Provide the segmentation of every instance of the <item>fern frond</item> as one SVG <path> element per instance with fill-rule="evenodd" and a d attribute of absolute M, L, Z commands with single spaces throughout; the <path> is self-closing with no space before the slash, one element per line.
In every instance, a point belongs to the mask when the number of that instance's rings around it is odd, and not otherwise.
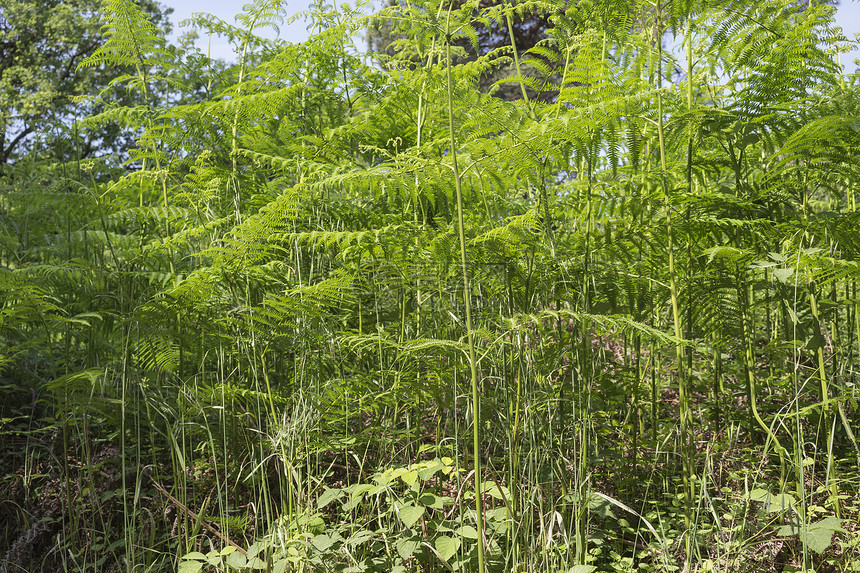
<path fill-rule="evenodd" d="M 155 64 L 159 57 L 166 55 L 162 47 L 163 41 L 159 31 L 139 6 L 130 0 L 104 0 L 104 31 L 107 41 L 79 64 L 78 69 L 99 66 L 140 66 L 145 67 Z"/>

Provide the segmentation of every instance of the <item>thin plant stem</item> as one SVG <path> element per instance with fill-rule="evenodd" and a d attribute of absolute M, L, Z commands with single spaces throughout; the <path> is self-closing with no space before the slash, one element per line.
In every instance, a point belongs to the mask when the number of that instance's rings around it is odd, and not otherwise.
<path fill-rule="evenodd" d="M 475 491 L 476 526 L 478 533 L 477 551 L 478 573 L 485 573 L 484 555 L 481 451 L 480 405 L 479 377 L 472 324 L 471 305 L 471 291 L 467 260 L 464 221 L 463 197 L 460 174 L 457 161 L 457 150 L 454 126 L 452 65 L 450 20 L 452 5 L 448 11 L 445 28 L 446 42 L 446 53 L 447 101 L 450 147 L 453 174 L 455 183 L 457 204 L 457 223 L 460 249 L 461 269 L 464 291 L 465 314 L 471 379 L 471 391 L 473 422 L 473 464 Z"/>

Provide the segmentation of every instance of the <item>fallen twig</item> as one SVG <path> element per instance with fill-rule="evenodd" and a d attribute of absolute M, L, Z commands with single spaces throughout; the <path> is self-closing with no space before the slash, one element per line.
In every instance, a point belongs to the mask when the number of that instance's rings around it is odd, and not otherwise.
<path fill-rule="evenodd" d="M 205 529 L 216 536 L 224 542 L 232 546 L 247 558 L 247 551 L 237 544 L 229 539 L 216 529 L 204 521 L 201 516 L 197 515 L 181 502 L 174 497 L 162 486 L 158 482 L 153 482 L 154 487 L 163 495 L 175 505 L 188 515 L 192 519 L 197 522 Z"/>

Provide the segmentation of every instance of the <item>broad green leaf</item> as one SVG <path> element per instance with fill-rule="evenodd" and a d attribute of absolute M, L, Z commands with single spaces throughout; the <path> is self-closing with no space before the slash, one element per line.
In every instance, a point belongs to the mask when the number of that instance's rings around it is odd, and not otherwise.
<path fill-rule="evenodd" d="M 374 496 L 385 490 L 387 488 L 387 484 L 379 484 L 369 489 L 366 493 L 366 495 L 370 497 Z"/>
<path fill-rule="evenodd" d="M 785 493 L 771 496 L 771 497 L 768 503 L 768 511 L 772 513 L 789 510 L 796 505 L 796 500 L 792 495 Z"/>
<path fill-rule="evenodd" d="M 806 545 L 811 549 L 820 555 L 829 547 L 832 542 L 834 531 L 830 529 L 809 528 L 811 529 L 807 532 Z"/>
<path fill-rule="evenodd" d="M 444 505 L 444 498 L 440 497 L 428 492 L 426 492 L 419 496 L 418 502 L 423 505 L 435 509 L 442 509 Z"/>
<path fill-rule="evenodd" d="M 353 547 L 361 544 L 373 538 L 373 533 L 370 531 L 365 529 L 351 534 L 347 541 L 347 545 Z"/>
<path fill-rule="evenodd" d="M 418 475 L 421 480 L 425 481 L 429 479 L 434 476 L 437 472 L 443 469 L 444 467 L 440 460 L 432 460 L 427 466 L 422 468 L 418 470 Z"/>
<path fill-rule="evenodd" d="M 425 508 L 422 506 L 406 505 L 398 509 L 398 516 L 407 528 L 411 528 L 421 517 L 425 513 Z"/>
<path fill-rule="evenodd" d="M 789 284 L 795 281 L 795 269 L 791 268 L 781 268 L 773 270 L 773 275 L 775 279 L 779 282 L 783 284 Z"/>
<path fill-rule="evenodd" d="M 484 482 L 482 490 L 486 494 L 487 494 L 496 499 L 503 500 L 511 500 L 511 495 L 509 491 L 505 486 L 501 486 L 501 488 L 494 482 L 486 481 L 488 482 Z"/>
<path fill-rule="evenodd" d="M 508 512 L 506 507 L 502 506 L 494 509 L 485 511 L 486 517 L 489 522 L 508 522 Z"/>
<path fill-rule="evenodd" d="M 315 515 L 306 520 L 306 524 L 308 532 L 315 534 L 323 533 L 325 530 L 325 522 L 319 515 Z"/>
<path fill-rule="evenodd" d="M 222 561 L 223 557 L 220 551 L 213 550 L 206 553 L 206 560 L 209 565 L 218 567 L 222 565 Z M 227 546 L 229 547 L 235 550 L 235 547 L 231 546 Z"/>
<path fill-rule="evenodd" d="M 612 511 L 612 505 L 610 502 L 603 498 L 595 496 L 591 496 L 588 500 L 588 509 L 594 514 L 602 518 L 614 518 L 616 517 Z"/>
<path fill-rule="evenodd" d="M 321 534 L 313 537 L 311 540 L 312 545 L 318 550 L 322 552 L 330 548 L 334 543 L 334 542 L 330 536 L 326 534 Z"/>
<path fill-rule="evenodd" d="M 342 492 L 342 490 L 338 488 L 327 488 L 319 497 L 317 503 L 317 507 L 321 509 L 327 506 L 331 502 L 336 499 L 338 499 Z"/>
<path fill-rule="evenodd" d="M 809 339 L 807 341 L 805 346 L 807 350 L 812 351 L 819 350 L 817 349 L 822 348 L 826 345 L 826 341 L 820 332 L 813 332 Z"/>
<path fill-rule="evenodd" d="M 349 498 L 343 505 L 343 509 L 348 512 L 351 511 L 361 504 L 363 500 L 363 495 L 354 496 Z"/>
<path fill-rule="evenodd" d="M 399 478 L 409 471 L 407 468 L 401 467 L 387 470 L 383 473 L 383 476 L 389 476 L 393 479 L 397 479 Z"/>
<path fill-rule="evenodd" d="M 266 563 L 262 560 L 257 557 L 253 557 L 249 559 L 248 558 L 245 568 L 255 570 L 261 570 L 266 568 Z"/>
<path fill-rule="evenodd" d="M 418 472 L 413 470 L 406 472 L 400 476 L 403 482 L 407 485 L 411 487 L 415 484 L 418 478 Z"/>
<path fill-rule="evenodd" d="M 372 484 L 364 483 L 358 483 L 354 485 L 349 487 L 344 490 L 350 495 L 352 499 L 363 497 L 366 492 L 370 490 L 374 487 Z"/>
<path fill-rule="evenodd" d="M 178 573 L 197 573 L 203 568 L 203 563 L 199 561 L 184 561 L 180 563 L 178 569 Z"/>
<path fill-rule="evenodd" d="M 419 545 L 419 540 L 415 537 L 411 538 L 401 539 L 395 543 L 395 547 L 400 557 L 405 560 L 412 556 L 415 552 Z"/>
<path fill-rule="evenodd" d="M 591 573 L 596 570 L 596 567 L 591 565 L 577 565 L 567 570 L 567 573 Z"/>
<path fill-rule="evenodd" d="M 787 311 L 793 324 L 797 326 L 800 322 L 800 320 L 795 311 L 791 306 L 786 304 L 787 305 L 783 305 L 783 306 Z"/>
<path fill-rule="evenodd" d="M 829 529 L 835 532 L 846 532 L 842 527 L 843 520 L 833 516 L 822 519 L 822 520 L 812 525 L 813 528 Z"/>
<path fill-rule="evenodd" d="M 247 562 L 245 555 L 237 551 L 227 556 L 226 562 L 229 566 L 240 569 L 245 567 Z"/>
<path fill-rule="evenodd" d="M 446 536 L 441 536 L 436 539 L 434 544 L 437 551 L 442 558 L 446 561 L 450 560 L 453 555 L 457 552 L 460 547 L 461 543 L 460 539 Z"/>
<path fill-rule="evenodd" d="M 432 531 L 439 533 L 446 533 L 453 532 L 454 528 L 450 526 L 455 525 L 452 521 L 450 521 L 438 518 L 430 519 L 427 522 L 427 527 Z M 463 518 L 458 518 L 453 521 L 459 522 Z"/>
<path fill-rule="evenodd" d="M 350 496 L 349 500 L 344 504 L 344 509 L 350 511 L 360 504 L 364 500 L 366 492 L 374 487 L 372 484 L 362 483 L 358 483 L 343 490 L 348 493 Z"/>
<path fill-rule="evenodd" d="M 247 556 L 249 560 L 264 551 L 271 546 L 271 541 L 257 541 L 247 548 Z"/>
<path fill-rule="evenodd" d="M 475 540 L 478 539 L 478 533 L 474 526 L 466 525 L 459 528 L 455 531 L 456 534 L 464 538 L 471 539 Z"/>
<path fill-rule="evenodd" d="M 758 488 L 751 491 L 749 495 L 749 500 L 757 502 L 761 502 L 765 510 L 769 513 L 775 513 L 788 510 L 795 506 L 796 500 L 792 495 L 785 493 L 774 495 L 766 490 Z"/>
<path fill-rule="evenodd" d="M 194 551 L 195 552 L 190 552 L 182 556 L 181 559 L 186 560 L 206 560 L 206 556 L 202 553 Z"/>
<path fill-rule="evenodd" d="M 792 522 L 779 528 L 777 535 L 785 537 L 798 536 L 805 545 L 820 555 L 831 545 L 834 533 L 845 531 L 841 526 L 842 520 L 835 517 L 829 517 L 808 526 L 804 537 L 804 532 L 800 522 L 796 520 L 792 520 Z"/>

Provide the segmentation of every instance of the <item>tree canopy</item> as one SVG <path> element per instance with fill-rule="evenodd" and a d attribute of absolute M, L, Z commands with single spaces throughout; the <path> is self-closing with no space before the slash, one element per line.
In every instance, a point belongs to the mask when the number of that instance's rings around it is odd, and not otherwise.
<path fill-rule="evenodd" d="M 0 9 L 0 165 L 7 163 L 14 155 L 23 155 L 36 146 L 55 146 L 72 137 L 70 127 L 75 119 L 81 119 L 99 109 L 83 103 L 76 103 L 75 96 L 97 93 L 108 87 L 112 80 L 128 71 L 121 66 L 82 70 L 77 67 L 98 48 L 102 40 L 101 2 L 97 0 L 4 0 Z M 128 146 L 130 142 L 117 142 L 119 134 L 115 131 L 102 133 L 78 148 L 85 157 L 100 147 L 110 149 L 116 145 Z M 171 11 L 150 0 L 144 0 L 141 5 L 156 26 L 169 33 L 170 27 L 168 16 Z M 117 91 L 112 95 L 122 98 L 122 91 Z"/>

